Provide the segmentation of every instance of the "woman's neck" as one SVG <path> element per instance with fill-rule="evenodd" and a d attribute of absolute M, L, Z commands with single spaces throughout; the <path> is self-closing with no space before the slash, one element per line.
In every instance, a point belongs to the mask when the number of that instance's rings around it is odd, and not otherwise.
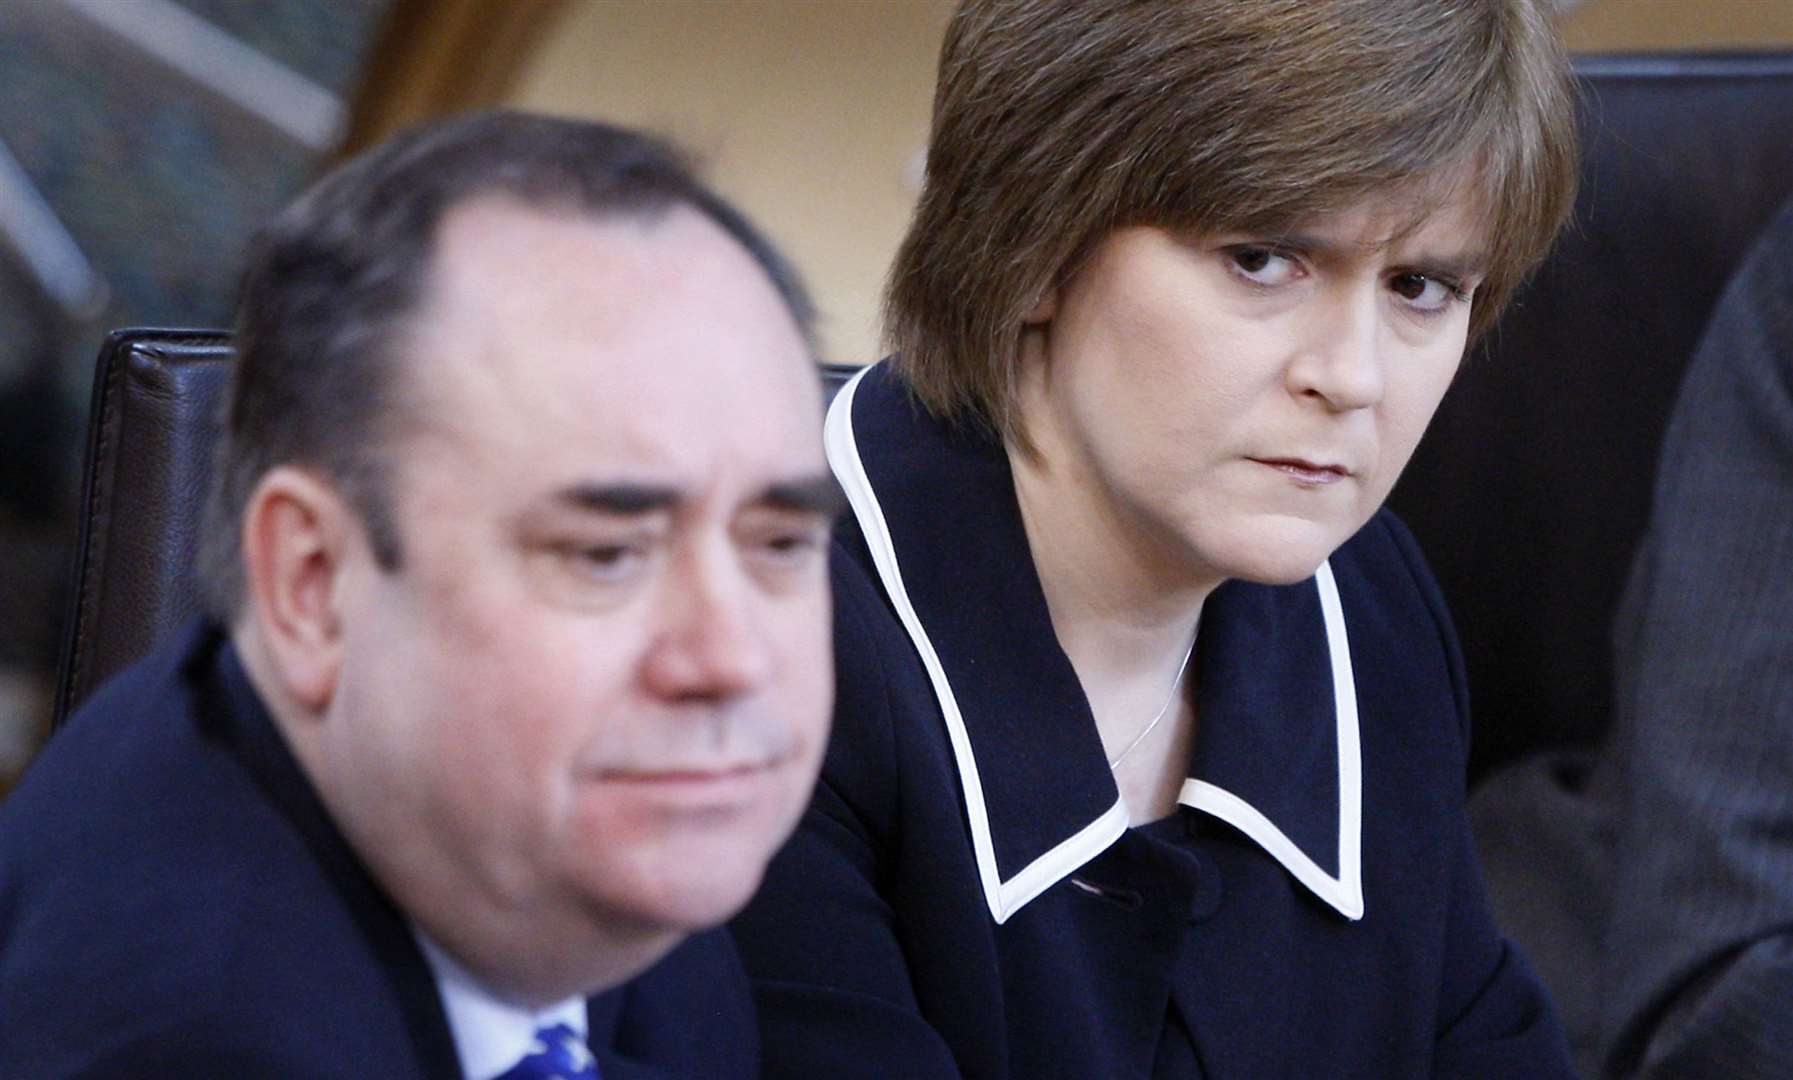
<path fill-rule="evenodd" d="M 1204 600 L 1218 583 L 1182 577 L 1167 569 L 1167 561 L 1099 495 L 1100 489 L 1043 446 L 1038 456 L 1011 450 L 1010 459 L 1022 521 L 1056 635 L 1084 689 L 1110 762 L 1134 823 L 1162 818 L 1174 808 L 1194 740 L 1193 665 L 1186 667 Z"/>
<path fill-rule="evenodd" d="M 1172 667 L 1180 659 L 1207 595 L 1217 583 L 1181 580 L 1165 570 L 1145 540 L 1083 484 L 1041 460 L 1028 460 L 1015 453 L 1011 458 L 1023 526 L 1060 643 L 1080 669 L 1117 678 L 1161 667 L 1166 654 Z"/>

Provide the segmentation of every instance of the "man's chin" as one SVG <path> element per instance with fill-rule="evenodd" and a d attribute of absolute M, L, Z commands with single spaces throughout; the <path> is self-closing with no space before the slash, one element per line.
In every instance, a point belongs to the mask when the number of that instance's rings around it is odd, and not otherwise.
<path fill-rule="evenodd" d="M 649 937 L 665 934 L 686 935 L 714 928 L 734 917 L 752 897 L 765 873 L 766 859 L 748 861 L 734 853 L 693 853 L 654 876 L 624 883 L 613 878 L 602 885 L 600 894 L 593 897 L 596 906 L 620 928 L 626 926 L 631 934 Z"/>

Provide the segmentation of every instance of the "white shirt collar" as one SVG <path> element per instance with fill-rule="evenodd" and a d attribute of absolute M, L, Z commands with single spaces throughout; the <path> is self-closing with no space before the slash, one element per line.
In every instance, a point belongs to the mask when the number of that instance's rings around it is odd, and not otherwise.
<path fill-rule="evenodd" d="M 517 1064 L 528 1052 L 538 1028 L 558 1023 L 567 1025 L 584 1040 L 588 1031 L 585 999 L 574 997 L 538 1011 L 502 1002 L 424 934 L 412 928 L 433 973 L 466 1080 L 492 1080 Z"/>

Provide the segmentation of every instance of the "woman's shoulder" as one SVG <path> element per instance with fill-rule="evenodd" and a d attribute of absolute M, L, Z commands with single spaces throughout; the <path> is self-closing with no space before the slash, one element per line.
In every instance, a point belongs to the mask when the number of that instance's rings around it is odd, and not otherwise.
<path fill-rule="evenodd" d="M 951 778 L 950 750 L 934 693 L 912 640 L 883 587 L 857 529 L 848 524 L 838 527 L 831 548 L 835 698 L 832 731 L 821 780 L 855 808 L 864 823 L 875 830 L 895 824 L 901 787 L 906 784 L 946 784 Z"/>
<path fill-rule="evenodd" d="M 1358 680 L 1367 698 L 1430 703 L 1430 708 L 1400 710 L 1421 729 L 1414 734 L 1442 740 L 1452 754 L 1466 753 L 1469 736 L 1469 704 L 1462 656 L 1447 604 L 1412 533 L 1392 510 L 1381 509 L 1330 561 L 1350 633 Z M 1441 726 L 1437 719 L 1447 716 L 1453 723 Z"/>
<path fill-rule="evenodd" d="M 849 520 L 836 525 L 830 548 L 830 580 L 833 597 L 836 672 L 857 676 L 856 683 L 843 689 L 858 689 L 860 681 L 887 682 L 890 666 L 900 660 L 909 647 L 909 638 L 879 578 L 864 538 L 855 523 Z"/>

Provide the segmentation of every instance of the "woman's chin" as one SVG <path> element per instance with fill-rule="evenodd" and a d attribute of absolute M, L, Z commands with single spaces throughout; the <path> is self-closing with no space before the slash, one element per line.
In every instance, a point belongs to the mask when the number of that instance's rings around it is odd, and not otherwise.
<path fill-rule="evenodd" d="M 1223 571 L 1226 578 L 1267 585 L 1292 585 L 1311 579 L 1318 569 L 1355 531 L 1334 523 L 1279 516 L 1249 523 L 1249 527 L 1237 529 L 1226 545 L 1227 550 L 1214 561 Z"/>

